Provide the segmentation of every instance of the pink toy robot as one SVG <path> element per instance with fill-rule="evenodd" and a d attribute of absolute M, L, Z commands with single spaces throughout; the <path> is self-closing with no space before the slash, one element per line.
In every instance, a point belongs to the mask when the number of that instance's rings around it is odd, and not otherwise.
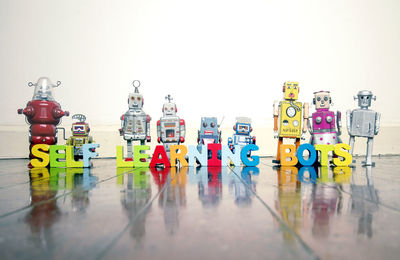
<path fill-rule="evenodd" d="M 40 144 L 45 144 L 52 145 L 57 143 L 57 130 L 56 126 L 60 123 L 62 116 L 69 116 L 69 111 L 62 111 L 60 104 L 55 101 L 52 91 L 54 87 L 58 87 L 61 83 L 59 80 L 56 85 L 52 84 L 50 80 L 45 77 L 41 77 L 35 84 L 31 82 L 27 83 L 29 87 L 35 86 L 34 94 L 32 100 L 28 102 L 26 108 L 17 110 L 18 114 L 24 114 L 26 117 L 26 121 L 31 125 L 29 132 L 30 152 L 33 145 Z M 31 159 L 35 157 L 30 153 L 29 158 Z"/>
<path fill-rule="evenodd" d="M 316 111 L 312 115 L 312 128 L 309 124 L 309 131 L 311 135 L 310 144 L 314 145 L 317 144 L 333 144 L 341 143 L 340 137 L 341 131 L 341 112 L 337 111 L 336 116 L 335 115 L 335 112 L 329 110 L 331 102 L 330 91 L 319 91 L 314 93 L 315 97 L 313 99 L 313 103 L 316 107 Z M 335 122 L 335 118 L 336 117 L 336 125 Z M 310 121 L 307 123 L 310 124 Z"/>

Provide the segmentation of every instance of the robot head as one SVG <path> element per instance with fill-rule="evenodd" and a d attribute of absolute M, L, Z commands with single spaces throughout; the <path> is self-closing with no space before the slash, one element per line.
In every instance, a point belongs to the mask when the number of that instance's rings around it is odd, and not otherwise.
<path fill-rule="evenodd" d="M 80 114 L 76 114 L 72 116 L 72 117 L 73 120 L 77 120 L 78 122 L 73 123 L 71 129 L 72 132 L 74 136 L 88 136 L 90 129 L 89 125 L 85 122 L 86 118 L 84 115 Z"/>
<path fill-rule="evenodd" d="M 140 85 L 140 81 L 136 80 L 134 80 L 133 83 L 132 83 L 135 88 L 135 92 L 129 94 L 128 102 L 129 108 L 137 108 L 141 109 L 143 106 L 144 101 L 143 100 L 143 96 L 139 93 L 138 88 Z"/>
<path fill-rule="evenodd" d="M 315 105 L 316 109 L 329 109 L 330 107 L 331 101 L 330 92 L 328 91 L 317 91 L 319 92 L 314 92 L 313 104 Z"/>
<path fill-rule="evenodd" d="M 52 93 L 54 87 L 57 87 L 62 83 L 58 80 L 56 85 L 52 84 L 49 78 L 45 77 L 42 77 L 38 79 L 37 83 L 28 82 L 28 86 L 30 87 L 35 86 L 34 92 L 32 100 L 41 100 L 54 101 L 54 98 Z"/>
<path fill-rule="evenodd" d="M 202 117 L 201 119 L 201 123 L 200 130 L 201 134 L 208 135 L 218 135 L 218 127 L 217 118 L 215 117 Z"/>
<path fill-rule="evenodd" d="M 284 97 L 285 100 L 297 100 L 298 98 L 299 89 L 299 85 L 298 82 L 285 82 L 283 87 Z"/>
<path fill-rule="evenodd" d="M 169 94 L 166 98 L 168 101 L 168 102 L 164 104 L 162 109 L 163 113 L 163 116 L 175 116 L 177 111 L 177 108 L 175 103 L 171 103 L 172 98 L 171 97 Z"/>
<path fill-rule="evenodd" d="M 372 98 L 374 100 L 376 100 L 376 96 L 373 96 L 372 92 L 368 90 L 363 90 L 358 92 L 357 96 L 354 96 L 354 100 L 358 100 L 358 106 L 363 109 L 368 109 L 371 105 Z"/>
<path fill-rule="evenodd" d="M 236 133 L 236 134 L 243 135 L 249 135 L 252 130 L 251 123 L 251 119 L 247 117 L 240 117 L 236 118 L 236 123 L 233 128 Z"/>

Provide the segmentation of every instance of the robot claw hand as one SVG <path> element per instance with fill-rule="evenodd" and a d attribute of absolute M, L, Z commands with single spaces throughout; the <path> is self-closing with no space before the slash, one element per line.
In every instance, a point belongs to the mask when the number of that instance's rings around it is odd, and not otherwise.
<path fill-rule="evenodd" d="M 124 132 L 122 128 L 119 129 L 120 136 L 123 136 Z"/>
<path fill-rule="evenodd" d="M 278 132 L 274 132 L 274 137 L 276 140 L 279 136 L 279 133 Z"/>
<path fill-rule="evenodd" d="M 151 142 L 151 136 L 147 136 L 146 138 L 147 142 Z"/>
<path fill-rule="evenodd" d="M 301 140 L 306 140 L 305 135 L 305 133 L 302 133 L 301 136 Z"/>

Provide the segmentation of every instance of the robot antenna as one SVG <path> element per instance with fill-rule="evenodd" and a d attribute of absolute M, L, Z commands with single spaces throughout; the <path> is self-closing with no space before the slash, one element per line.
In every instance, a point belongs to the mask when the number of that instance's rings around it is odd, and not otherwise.
<path fill-rule="evenodd" d="M 29 82 L 28 85 L 30 87 L 34 86 L 35 85 L 31 82 Z"/>
<path fill-rule="evenodd" d="M 57 87 L 61 85 L 61 81 L 57 81 L 56 84 Z"/>
<path fill-rule="evenodd" d="M 135 88 L 135 93 L 139 93 L 138 89 L 140 86 L 141 85 L 139 80 L 134 80 L 132 83 L 132 84 Z"/>
<path fill-rule="evenodd" d="M 168 101 L 170 104 L 172 99 L 173 99 L 169 93 L 165 98 L 167 101 L 168 99 Z"/>

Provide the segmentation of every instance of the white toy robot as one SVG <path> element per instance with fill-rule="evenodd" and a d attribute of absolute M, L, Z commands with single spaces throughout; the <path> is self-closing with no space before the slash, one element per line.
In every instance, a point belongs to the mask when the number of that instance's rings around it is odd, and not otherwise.
<path fill-rule="evenodd" d="M 140 140 L 140 144 L 144 146 L 145 141 L 149 142 L 151 141 L 150 130 L 150 123 L 151 117 L 145 113 L 142 109 L 144 103 L 143 96 L 139 93 L 138 88 L 140 85 L 140 81 L 136 80 L 132 83 L 135 88 L 135 92 L 129 94 L 128 100 L 129 110 L 125 114 L 121 116 L 121 124 L 120 135 L 124 137 L 127 142 L 127 160 L 133 160 L 132 147 L 132 141 Z"/>
<path fill-rule="evenodd" d="M 363 137 L 368 138 L 367 142 L 366 161 L 363 161 L 363 165 L 370 166 L 375 164 L 372 162 L 372 158 L 373 140 L 374 136 L 378 134 L 380 126 L 380 118 L 381 114 L 367 108 L 371 106 L 372 99 L 376 100 L 376 96 L 373 96 L 372 92 L 367 90 L 363 90 L 358 92 L 357 96 L 358 97 L 354 96 L 354 100 L 358 100 L 359 109 L 349 110 L 347 112 L 347 129 L 350 137 L 349 144 L 351 147 L 351 153 L 353 156 L 355 137 Z"/>
<path fill-rule="evenodd" d="M 163 116 L 157 122 L 157 132 L 158 140 L 157 138 L 158 143 L 163 143 L 164 148 L 169 158 L 170 152 L 170 145 L 178 145 L 185 141 L 185 120 L 181 119 L 176 115 L 177 109 L 176 104 L 171 102 L 172 98 L 169 94 L 165 99 L 168 100 L 163 106 L 162 110 Z"/>

